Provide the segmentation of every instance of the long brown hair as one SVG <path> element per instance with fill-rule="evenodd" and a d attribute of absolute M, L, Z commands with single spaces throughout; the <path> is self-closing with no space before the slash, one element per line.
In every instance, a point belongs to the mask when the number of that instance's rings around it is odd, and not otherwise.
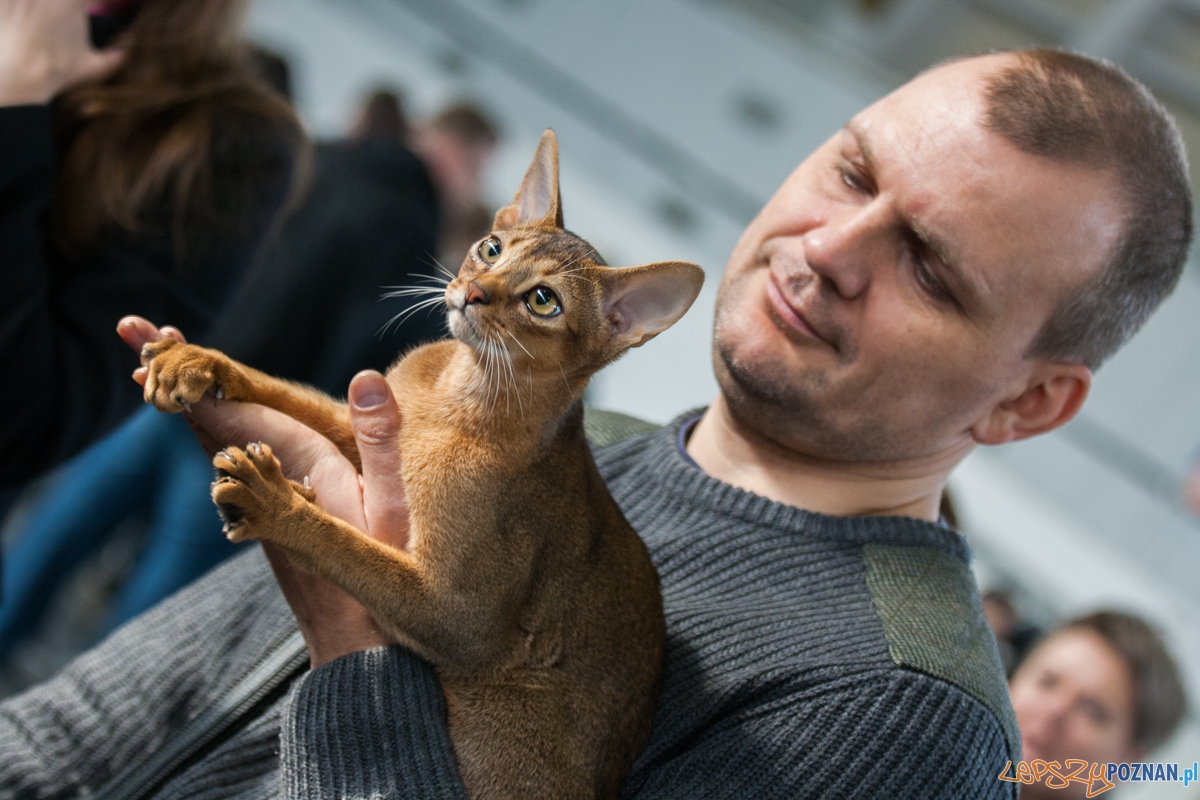
<path fill-rule="evenodd" d="M 217 235 L 246 233 L 247 215 L 263 209 L 264 180 L 289 181 L 293 191 L 306 164 L 307 142 L 290 103 L 270 89 L 257 75 L 237 34 L 246 0 L 143 0 L 131 26 L 114 43 L 127 53 L 121 65 L 105 79 L 72 87 L 54 100 L 61 158 L 52 216 L 55 239 L 73 257 L 90 252 L 112 233 L 170 233 L 179 270 Z M 273 190 L 281 200 L 289 190 L 286 185 Z"/>

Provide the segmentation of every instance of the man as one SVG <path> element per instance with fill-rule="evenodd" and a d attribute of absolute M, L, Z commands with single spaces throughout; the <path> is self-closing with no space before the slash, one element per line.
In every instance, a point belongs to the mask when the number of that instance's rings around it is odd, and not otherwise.
<path fill-rule="evenodd" d="M 1064 766 L 1069 758 L 1102 765 L 1140 762 L 1168 739 L 1183 718 L 1186 702 L 1178 669 L 1157 633 L 1141 619 L 1117 612 L 1099 612 L 1069 621 L 1037 645 L 1013 677 L 1011 685 L 1012 702 L 1021 729 L 1023 758 L 1028 764 L 1038 759 Z M 1075 781 L 1066 786 L 1049 774 L 1022 789 L 1023 800 L 1073 800 L 1086 797 L 1088 784 Z"/>
<path fill-rule="evenodd" d="M 947 474 L 977 444 L 998 444 L 1049 431 L 1069 420 L 1087 396 L 1092 370 L 1141 324 L 1178 278 L 1190 234 L 1190 202 L 1181 143 L 1169 118 L 1141 87 L 1110 67 L 1062 53 L 1031 53 L 964 60 L 933 69 L 862 112 L 796 169 L 747 229 L 729 261 L 718 302 L 713 354 L 722 392 L 709 410 L 597 451 L 597 464 L 626 516 L 647 542 L 662 579 L 668 636 L 664 681 L 650 744 L 626 780 L 623 797 L 1007 798 L 1014 788 L 997 777 L 1021 749 L 993 639 L 986 628 L 961 537 L 938 522 L 937 507 Z M 288 610 L 258 555 L 236 560 L 141 618 L 51 683 L 3 706 L 0 760 L 9 786 L 137 784 L 160 790 L 264 794 L 280 785 L 289 796 L 461 797 L 436 680 L 427 664 L 386 640 L 357 603 L 269 552 Z M 395 441 L 399 420 L 381 377 L 363 372 L 350 385 L 351 416 L 363 461 L 362 480 L 319 438 L 264 408 L 207 402 L 195 408 L 194 420 L 211 442 L 266 440 L 296 477 L 309 474 L 322 506 L 388 543 L 404 546 L 405 520 Z M 143 320 L 124 328 L 134 345 L 161 335 Z M 293 611 L 308 652 L 287 650 Z M 313 666 L 283 694 L 284 675 L 309 658 Z M 54 771 L 67 752 L 76 754 L 68 779 Z M 237 723 L 222 729 L 223 708 Z"/>

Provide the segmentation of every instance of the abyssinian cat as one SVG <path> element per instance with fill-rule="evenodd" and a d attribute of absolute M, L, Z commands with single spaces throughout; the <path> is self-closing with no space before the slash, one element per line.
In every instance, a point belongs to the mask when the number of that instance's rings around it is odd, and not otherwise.
<path fill-rule="evenodd" d="M 648 739 L 664 648 L 664 620 L 656 573 L 644 545 L 611 498 L 593 462 L 582 426 L 582 393 L 593 372 L 669 327 L 691 307 L 704 278 L 694 263 L 669 262 L 626 268 L 609 268 L 589 244 L 562 228 L 556 136 L 546 130 L 514 201 L 495 215 L 494 231 L 471 250 L 443 293 L 453 339 L 415 348 L 386 373 L 402 415 L 401 458 L 410 516 L 409 544 L 402 551 L 377 542 L 313 505 L 311 490 L 286 478 L 267 445 L 228 448 L 213 459 L 219 474 L 212 493 L 225 518 L 228 538 L 270 540 L 286 547 L 295 565 L 334 581 L 364 604 L 384 630 L 432 663 L 446 696 L 449 730 L 461 778 L 472 798 L 611 798 Z M 360 466 L 346 407 L 310 389 L 269 377 L 208 349 L 167 340 L 146 347 L 149 370 L 144 397 L 163 411 L 179 411 L 209 390 L 226 399 L 261 403 L 287 413 L 330 438 L 351 461 Z"/>

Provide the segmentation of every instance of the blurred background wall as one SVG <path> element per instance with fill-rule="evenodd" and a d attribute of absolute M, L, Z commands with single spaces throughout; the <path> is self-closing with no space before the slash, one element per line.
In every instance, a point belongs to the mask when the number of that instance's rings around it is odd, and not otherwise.
<path fill-rule="evenodd" d="M 587 0 L 256 0 L 248 23 L 252 38 L 289 59 L 297 102 L 313 135 L 342 133 L 366 90 L 381 83 L 402 88 L 413 116 L 425 116 L 457 98 L 471 99 L 500 121 L 504 137 L 485 186 L 493 208 L 508 201 L 545 126 L 557 130 L 562 150 L 561 180 L 567 226 L 593 242 L 612 264 L 629 264 L 669 258 L 695 260 L 709 277 L 702 297 L 681 324 L 597 376 L 590 402 L 660 422 L 714 397 L 708 339 L 714 296 L 724 263 L 740 231 L 788 172 L 859 109 L 933 62 L 955 55 L 1026 46 L 1064 46 L 1112 59 L 1149 84 L 1176 115 L 1195 161 L 1200 157 L 1200 1 L 1175 0 Z M 983 587 L 1007 591 L 1022 615 L 1038 625 L 1101 606 L 1138 612 L 1162 627 L 1186 670 L 1191 697 L 1200 699 L 1200 524 L 1179 503 L 1179 483 L 1200 444 L 1200 268 L 1194 255 L 1178 290 L 1132 344 L 1101 370 L 1083 414 L 1059 432 L 1017 445 L 977 451 L 957 472 L 951 483 Z M 1195 717 L 1157 759 L 1190 763 L 1200 752 Z M 1192 796 L 1157 784 L 1150 794 L 1126 789 L 1126 798 Z"/>

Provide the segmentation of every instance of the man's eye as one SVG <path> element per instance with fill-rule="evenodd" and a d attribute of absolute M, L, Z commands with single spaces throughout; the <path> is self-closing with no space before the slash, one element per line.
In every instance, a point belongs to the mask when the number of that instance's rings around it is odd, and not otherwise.
<path fill-rule="evenodd" d="M 941 303 L 954 303 L 954 298 L 948 290 L 936 276 L 930 267 L 924 255 L 919 249 L 914 249 L 911 254 L 913 265 L 914 276 L 922 291 L 934 300 Z"/>
<path fill-rule="evenodd" d="M 863 192 L 867 191 L 867 186 L 861 177 L 852 169 L 844 165 L 838 165 L 837 170 L 844 185 L 856 192 Z"/>
<path fill-rule="evenodd" d="M 933 274 L 924 260 L 917 256 L 915 259 L 917 280 L 921 285 L 931 296 L 944 297 L 946 293 L 945 289 Z"/>

